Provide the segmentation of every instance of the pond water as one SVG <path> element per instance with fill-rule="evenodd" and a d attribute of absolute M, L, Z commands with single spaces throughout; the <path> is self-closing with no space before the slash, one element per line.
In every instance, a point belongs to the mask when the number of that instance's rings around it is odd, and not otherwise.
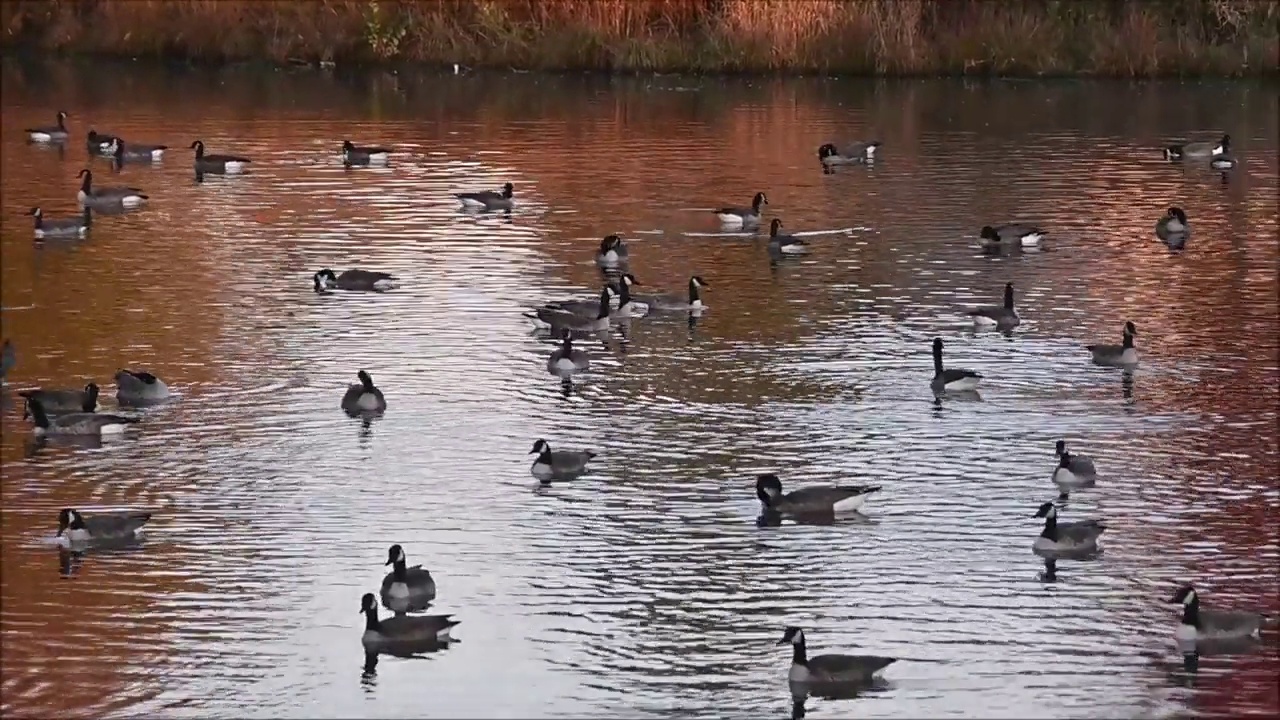
<path fill-rule="evenodd" d="M 372 74 L 4 63 L 2 330 L 19 351 L 3 397 L 3 709 L 5 716 L 472 717 L 791 717 L 790 649 L 774 645 L 788 624 L 806 627 L 811 650 L 896 656 L 881 682 L 850 698 L 804 700 L 807 717 L 1173 717 L 1278 712 L 1276 635 L 1248 653 L 1206 657 L 1188 674 L 1173 642 L 1178 584 L 1195 583 L 1206 605 L 1277 610 L 1277 97 L 1269 86 L 1243 83 L 912 82 Z M 521 314 L 542 301 L 599 293 L 593 250 L 613 232 L 626 238 L 638 290 L 682 292 L 692 273 L 707 279 L 705 314 L 639 317 L 604 342 L 585 343 L 593 362 L 567 395 L 545 368 L 551 347 Z M 114 372 L 122 367 L 154 371 L 177 395 L 121 438 L 94 445 L 34 442 L 17 390 L 101 383 L 105 408 L 115 408 Z M 432 612 L 456 614 L 458 643 L 418 658 L 386 657 L 365 669 L 359 596 L 379 587 L 391 542 L 431 569 L 440 590 Z M 1108 525 L 1097 560 L 1060 563 L 1053 583 L 1032 551 L 1060 437 L 1098 464 L 1100 482 L 1063 503 L 1063 519 L 1101 518 Z M 755 477 L 776 471 L 788 488 L 834 481 L 881 485 L 860 518 L 830 525 L 756 526 Z M 146 542 L 130 551 L 85 554 L 67 570 L 53 541 L 59 508 L 152 510 Z M 85 241 L 33 243 L 29 208 L 60 218 L 76 213 L 76 174 L 88 164 L 100 184 L 135 184 L 152 197 L 144 211 L 98 218 Z M 761 190 L 788 232 L 809 233 L 810 255 L 772 263 L 763 234 L 722 235 L 710 208 L 747 203 Z M 536 492 L 528 452 L 535 439 L 599 453 L 586 476 Z M 83 135 L 90 128 L 172 148 L 154 168 L 87 161 Z M 1177 139 L 1213 139 L 1229 131 L 1242 166 L 1225 179 L 1200 162 L 1166 163 L 1159 147 Z M 944 337 L 949 361 L 984 373 L 980 399 L 933 397 L 930 341 Z M 392 292 L 314 294 L 311 274 L 324 267 L 388 270 L 401 282 Z M 977 244 L 979 227 L 1022 218 L 1049 231 L 1039 250 L 988 255 Z M 974 330 L 964 308 L 998 301 L 1004 283 L 1013 282 L 1023 323 L 1010 334 Z M 824 175 L 817 146 L 875 136 L 884 142 L 876 164 Z M 1118 341 L 1125 320 L 1136 322 L 1141 365 L 1133 373 L 1091 365 L 1085 343 Z M 338 400 L 365 368 L 388 398 L 387 414 L 369 424 L 341 413 Z M 194 179 L 188 146 L 198 138 L 212 152 L 251 156 L 251 175 Z M 513 182 L 518 207 L 510 214 L 463 214 L 451 193 Z M 1195 233 L 1180 252 L 1157 241 L 1152 228 L 1171 203 L 1186 209 Z M 337 152 L 342 139 L 394 148 L 389 168 L 343 168 Z M 63 151 L 28 145 L 20 128 L 49 123 L 61 108 L 74 137 Z"/>

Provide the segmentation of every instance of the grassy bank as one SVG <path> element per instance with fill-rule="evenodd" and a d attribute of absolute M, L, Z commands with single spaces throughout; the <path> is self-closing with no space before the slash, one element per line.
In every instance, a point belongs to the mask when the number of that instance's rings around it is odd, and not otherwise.
<path fill-rule="evenodd" d="M 929 75 L 942 74 L 1150 76 L 1276 74 L 1280 63 L 1280 0 L 442 0 L 411 2 L 375 0 L 4 0 L 0 5 L 4 46 L 66 52 L 211 61 L 257 60 L 354 63 L 413 62 L 543 70 L 596 70 L 616 72 L 812 72 L 859 75 Z"/>

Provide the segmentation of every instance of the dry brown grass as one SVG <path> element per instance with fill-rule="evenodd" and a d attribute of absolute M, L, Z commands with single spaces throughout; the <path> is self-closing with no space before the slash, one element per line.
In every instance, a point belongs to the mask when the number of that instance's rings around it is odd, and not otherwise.
<path fill-rule="evenodd" d="M 961 74 L 1040 75 L 1085 74 L 1133 77 L 1172 74 L 1240 75 L 1278 73 L 1280 0 L 1123 0 L 1119 3 L 1091 0 L 570 0 L 446 0 L 419 2 L 388 0 L 89 0 L 5 0 L 0 6 L 3 46 L 131 56 L 160 56 L 202 61 L 229 60 L 462 63 L 470 66 L 568 70 L 695 72 L 804 72 L 895 75 Z"/>

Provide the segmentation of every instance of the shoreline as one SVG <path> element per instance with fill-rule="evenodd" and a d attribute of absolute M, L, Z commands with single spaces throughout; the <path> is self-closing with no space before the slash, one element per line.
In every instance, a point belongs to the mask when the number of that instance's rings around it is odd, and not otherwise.
<path fill-rule="evenodd" d="M 92 5 L 49 0 L 0 4 L 0 54 L 112 60 L 144 60 L 204 67 L 249 66 L 452 71 L 454 63 L 479 72 L 590 73 L 611 76 L 679 75 L 705 77 L 1104 79 L 1215 79 L 1280 77 L 1280 0 L 1142 0 L 996 3 L 977 0 L 594 0 L 526 2 L 522 0 L 440 0 L 434 3 L 381 3 L 376 0 L 174 1 L 100 0 Z"/>

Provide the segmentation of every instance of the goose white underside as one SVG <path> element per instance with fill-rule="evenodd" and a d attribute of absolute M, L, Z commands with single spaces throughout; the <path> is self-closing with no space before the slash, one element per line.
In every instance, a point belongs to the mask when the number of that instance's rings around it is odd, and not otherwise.
<path fill-rule="evenodd" d="M 788 672 L 788 680 L 792 682 L 808 682 L 811 678 L 811 674 L 808 668 L 797 663 L 792 663 Z"/>
<path fill-rule="evenodd" d="M 374 282 L 372 287 L 376 290 L 383 291 L 393 289 L 397 287 L 397 285 L 392 279 L 381 279 Z"/>
<path fill-rule="evenodd" d="M 1033 543 L 1033 551 L 1042 554 L 1065 553 L 1079 552 L 1096 548 L 1097 546 L 1096 540 L 1082 543 L 1077 543 L 1065 540 L 1052 541 L 1040 535 Z"/>
<path fill-rule="evenodd" d="M 986 315 L 973 315 L 972 319 L 974 326 L 989 327 L 997 325 L 998 321 Z"/>
<path fill-rule="evenodd" d="M 1081 488 L 1095 485 L 1095 478 L 1091 476 L 1083 476 L 1077 475 L 1065 468 L 1058 467 L 1053 473 L 1052 480 L 1055 484 L 1061 488 Z"/>
<path fill-rule="evenodd" d="M 784 244 L 784 245 L 779 246 L 780 253 L 788 255 L 802 255 L 806 254 L 810 251 L 807 246 L 799 244 Z"/>
<path fill-rule="evenodd" d="M 731 213 L 717 213 L 717 216 L 721 224 L 728 226 L 743 226 L 745 223 L 745 219 L 743 216 Z"/>
<path fill-rule="evenodd" d="M 580 369 L 570 358 L 559 358 L 554 364 L 555 373 L 562 375 L 572 374 Z"/>
<path fill-rule="evenodd" d="M 384 152 L 381 153 L 372 153 L 368 155 L 369 164 L 384 165 L 389 161 L 389 154 Z"/>
<path fill-rule="evenodd" d="M 1024 246 L 1037 246 L 1043 238 L 1043 233 L 1030 233 L 1020 237 L 1020 243 Z"/>
<path fill-rule="evenodd" d="M 980 378 L 967 377 L 944 384 L 944 390 L 951 391 L 960 392 L 976 390 L 979 385 Z"/>
<path fill-rule="evenodd" d="M 33 132 L 29 133 L 29 137 L 32 142 L 42 142 L 44 143 L 53 142 L 54 138 L 50 133 L 44 132 Z"/>
<path fill-rule="evenodd" d="M 379 405 L 377 396 L 371 393 L 363 393 L 357 400 L 356 405 L 358 409 L 368 411 L 377 410 Z"/>
<path fill-rule="evenodd" d="M 471 198 L 461 198 L 460 201 L 464 208 L 479 209 L 483 209 L 487 207 L 484 202 Z"/>
<path fill-rule="evenodd" d="M 120 424 L 107 424 L 100 427 L 100 434 L 105 435 L 120 434 L 124 433 L 129 426 L 128 424 L 118 423 Z"/>
<path fill-rule="evenodd" d="M 227 161 L 224 165 L 224 174 L 242 174 L 245 172 L 247 164 L 239 161 Z"/>
<path fill-rule="evenodd" d="M 407 584 L 403 582 L 393 582 L 388 589 L 388 596 L 393 599 L 402 600 L 408 599 L 411 594 L 410 590 Z"/>
<path fill-rule="evenodd" d="M 545 463 L 539 462 L 535 462 L 532 466 L 531 473 L 537 480 L 550 480 L 554 475 L 551 466 Z"/>
<path fill-rule="evenodd" d="M 833 504 L 832 508 L 834 513 L 840 513 L 857 512 L 864 506 L 867 499 L 867 494 L 860 494 L 839 501 Z"/>

